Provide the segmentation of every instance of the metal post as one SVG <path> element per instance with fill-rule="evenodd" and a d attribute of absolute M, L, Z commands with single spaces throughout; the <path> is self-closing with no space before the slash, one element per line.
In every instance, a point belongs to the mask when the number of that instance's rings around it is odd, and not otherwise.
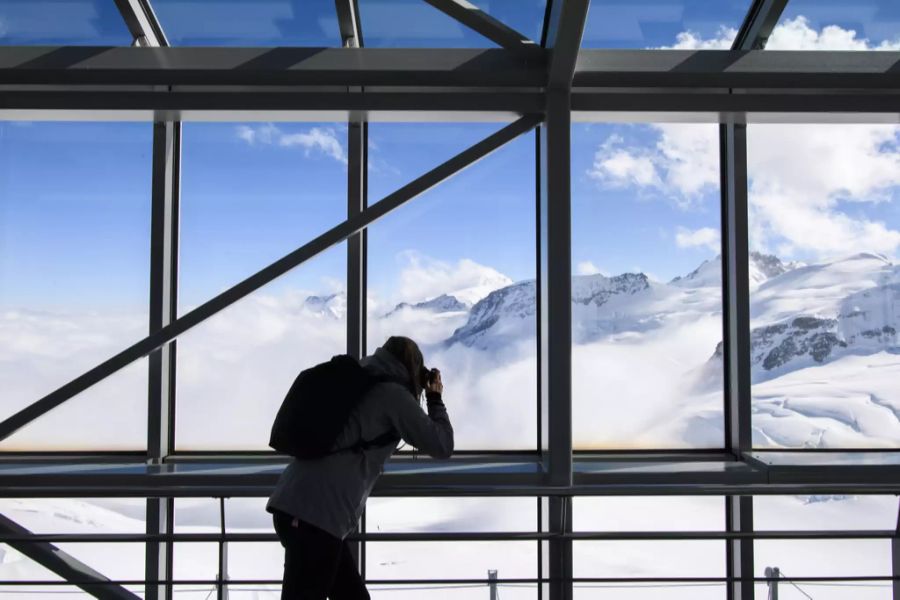
<path fill-rule="evenodd" d="M 357 358 L 362 358 L 366 353 L 366 332 L 367 328 L 366 309 L 366 292 L 367 288 L 366 275 L 367 228 L 349 236 L 347 243 L 347 353 Z M 350 122 L 348 128 L 348 218 L 356 217 L 367 208 L 366 185 L 367 141 L 368 125 L 364 122 Z"/>
<path fill-rule="evenodd" d="M 895 531 L 895 535 L 892 541 L 892 550 L 893 600 L 900 600 L 900 503 L 898 503 L 898 514 L 897 525 Z"/>
<path fill-rule="evenodd" d="M 764 573 L 766 578 L 768 578 L 767 582 L 768 586 L 768 600 L 778 600 L 778 579 L 780 576 L 780 569 L 777 567 L 766 567 Z"/>
<path fill-rule="evenodd" d="M 488 575 L 490 594 L 490 600 L 498 600 L 497 583 L 497 570 L 488 570 Z"/>
<path fill-rule="evenodd" d="M 548 484 L 560 486 L 572 486 L 571 334 L 571 234 L 570 181 L 570 125 L 569 92 L 552 90 L 548 94 L 546 122 L 542 125 L 540 222 L 541 226 L 539 275 L 540 287 L 540 357 L 541 403 L 545 418 L 547 450 L 544 454 Z M 550 600 L 569 600 L 572 594 L 571 583 L 572 540 L 557 540 L 549 542 Z M 551 532 L 566 533 L 570 531 L 571 498 L 553 497 L 548 500 L 548 525 Z"/>
<path fill-rule="evenodd" d="M 180 122 L 157 122 L 153 126 L 153 143 L 150 269 L 149 332 L 152 336 L 177 318 L 177 293 L 181 128 Z M 172 451 L 174 446 L 175 386 L 176 364 L 176 340 L 172 341 L 149 354 L 148 393 L 148 426 L 147 459 L 150 464 L 161 464 Z M 145 575 L 148 582 L 171 579 L 172 570 L 172 544 L 168 542 L 150 541 L 146 545 Z M 170 533 L 172 529 L 173 501 L 163 498 L 147 498 L 146 529 L 148 534 Z M 171 598 L 171 586 L 147 583 L 145 592 L 148 600 Z"/>
<path fill-rule="evenodd" d="M 727 123 L 720 125 L 720 144 L 723 302 L 723 344 L 725 445 L 738 460 L 752 447 L 751 422 L 749 273 L 747 145 L 745 125 Z M 741 538 L 727 542 L 728 574 L 733 577 L 746 578 L 728 585 L 729 600 L 751 600 L 753 596 L 753 539 Z M 727 531 L 753 532 L 752 497 L 727 496 L 726 501 Z"/>
<path fill-rule="evenodd" d="M 220 500 L 220 539 L 218 545 L 218 561 L 217 588 L 217 600 L 228 600 L 229 595 L 227 583 L 228 579 L 227 564 L 228 566 L 228 551 L 227 542 L 225 538 L 226 531 L 225 516 L 225 499 L 223 496 Z"/>

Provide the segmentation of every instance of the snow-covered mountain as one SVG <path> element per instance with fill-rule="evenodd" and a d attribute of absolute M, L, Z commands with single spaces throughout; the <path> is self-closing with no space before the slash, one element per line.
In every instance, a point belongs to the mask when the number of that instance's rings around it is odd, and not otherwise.
<path fill-rule="evenodd" d="M 412 304 L 405 302 L 401 302 L 392 310 L 383 316 L 388 317 L 402 310 L 424 310 L 436 313 L 455 312 L 468 310 L 469 306 L 461 302 L 454 296 L 447 294 L 443 294 L 432 299 Z"/>

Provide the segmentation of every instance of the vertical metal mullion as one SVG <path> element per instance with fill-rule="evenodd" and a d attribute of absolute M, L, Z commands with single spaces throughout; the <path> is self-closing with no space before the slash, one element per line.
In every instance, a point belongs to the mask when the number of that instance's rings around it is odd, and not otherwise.
<path fill-rule="evenodd" d="M 366 331 L 367 327 L 366 310 L 366 237 L 364 230 L 347 239 L 347 353 L 359 359 L 366 355 Z M 366 188 L 367 148 L 367 123 L 360 121 L 350 121 L 348 125 L 348 178 L 347 182 L 348 198 L 347 217 L 352 218 L 361 213 L 367 206 Z M 350 542 L 356 558 L 359 571 L 365 578 L 365 541 Z M 359 531 L 365 518 L 365 512 L 357 531 Z"/>
<path fill-rule="evenodd" d="M 897 524 L 895 530 L 895 535 L 892 539 L 892 574 L 893 578 L 892 585 L 892 596 L 894 600 L 900 600 L 900 501 L 898 501 L 898 511 Z"/>
<path fill-rule="evenodd" d="M 752 447 L 751 410 L 749 280 L 748 189 L 746 125 L 727 123 L 720 125 L 720 158 L 722 207 L 723 343 L 725 446 L 738 460 Z M 728 576 L 736 579 L 728 585 L 728 599 L 733 600 L 749 600 L 753 598 L 753 538 L 741 538 L 728 541 L 726 551 Z M 726 522 L 728 531 L 753 532 L 752 497 L 727 496 L 726 501 Z"/>
<path fill-rule="evenodd" d="M 153 124 L 151 219 L 149 328 L 151 334 L 172 322 L 177 317 L 177 292 L 181 127 L 180 122 L 166 121 Z M 176 344 L 174 340 L 149 355 L 148 392 L 148 426 L 147 461 L 152 464 L 161 464 L 173 450 L 174 438 Z M 172 543 L 168 541 L 147 541 L 145 548 L 145 579 L 150 582 L 171 579 L 172 567 Z M 148 534 L 171 534 L 173 521 L 173 500 L 163 498 L 148 498 L 146 508 L 146 530 Z M 156 585 L 146 584 L 146 599 L 172 598 L 171 585 Z"/>
<path fill-rule="evenodd" d="M 548 485 L 572 486 L 571 312 L 571 268 L 570 111 L 570 95 L 568 90 L 548 90 L 547 95 L 547 110 L 541 138 L 540 257 L 539 269 L 541 308 L 539 315 L 541 401 L 547 432 L 544 460 Z M 549 600 L 569 600 L 572 596 L 572 543 L 570 539 L 555 539 L 548 544 L 550 577 Z M 549 497 L 548 527 L 550 532 L 567 533 L 571 531 L 571 497 Z"/>

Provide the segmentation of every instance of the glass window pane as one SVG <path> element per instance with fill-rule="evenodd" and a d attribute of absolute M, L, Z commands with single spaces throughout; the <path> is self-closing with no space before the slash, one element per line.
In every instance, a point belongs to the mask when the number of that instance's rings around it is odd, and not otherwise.
<path fill-rule="evenodd" d="M 537 566 L 537 543 L 533 541 L 517 542 L 492 541 L 466 542 L 366 542 L 366 579 L 486 579 L 488 570 L 497 570 L 499 578 L 535 578 Z M 366 533 L 410 532 L 536 531 L 536 501 L 532 498 L 447 498 L 369 498 L 366 512 Z"/>
<path fill-rule="evenodd" d="M 671 47 L 689 49 L 726 49 L 730 47 L 751 4 L 748 0 L 717 0 L 713 3 L 706 0 L 592 0 L 585 24 L 582 47 L 589 48 L 652 48 Z"/>
<path fill-rule="evenodd" d="M 305 0 L 298 2 L 287 0 L 153 0 L 153 6 L 171 46 L 286 46 L 341 47 L 341 39 L 333 0 Z"/>
<path fill-rule="evenodd" d="M 140 498 L 105 499 L 47 498 L 12 499 L 0 499 L 0 514 L 35 534 L 146 534 L 146 499 Z M 62 552 L 113 580 L 143 580 L 145 573 L 145 544 L 141 542 L 52 542 Z M 60 577 L 11 546 L 2 545 L 0 549 L 0 580 L 40 580 L 59 581 Z M 2 586 L 2 597 L 45 597 L 56 597 L 58 592 L 67 589 L 58 586 L 10 588 Z M 142 591 L 142 586 L 128 586 L 135 591 Z"/>
<path fill-rule="evenodd" d="M 445 389 L 444 397 L 454 426 L 456 449 L 531 448 L 536 447 L 535 242 L 534 138 L 528 135 L 519 137 L 476 164 L 379 220 L 368 230 L 368 346 L 371 353 L 391 335 L 407 335 L 420 344 L 428 366 L 440 368 Z M 369 132 L 370 145 L 378 149 L 379 161 L 369 164 L 370 190 L 392 190 L 409 181 L 408 172 L 424 172 L 443 159 L 433 157 L 426 168 L 418 156 L 452 155 L 443 136 L 455 147 L 461 139 L 454 131 L 462 129 L 476 141 L 495 131 L 496 125 L 371 124 Z"/>
<path fill-rule="evenodd" d="M 189 124 L 184 128 L 181 209 L 179 302 L 181 315 L 330 229 L 346 218 L 346 126 L 334 124 Z M 273 416 L 297 372 L 346 350 L 346 246 L 339 243 L 185 334 L 178 341 L 176 440 L 179 449 L 266 449 Z"/>
<path fill-rule="evenodd" d="M 121 15 L 113 1 L 107 0 L 4 0 L 0 5 L 0 45 L 80 45 L 103 46 L 130 46 L 133 40 Z"/>
<path fill-rule="evenodd" d="M 495 43 L 437 9 L 420 0 L 359 0 L 359 6 L 365 47 L 432 47 L 483 48 L 498 47 Z M 539 44 L 543 23 L 546 0 L 475 0 L 471 3 L 492 17 L 500 21 L 535 42 Z"/>
<path fill-rule="evenodd" d="M 751 237 L 751 344 L 754 444 L 761 447 L 817 448 L 890 447 L 900 446 L 900 395 L 895 384 L 900 374 L 900 363 L 896 351 L 899 321 L 897 250 L 900 244 L 900 127 L 894 125 L 757 125 L 748 127 L 749 213 Z"/>
<path fill-rule="evenodd" d="M 572 231 L 573 441 L 576 449 L 625 448 L 721 447 L 723 443 L 722 366 L 718 348 L 722 335 L 718 127 L 704 124 L 617 125 L 607 124 L 575 124 L 572 131 Z"/>
<path fill-rule="evenodd" d="M 712 577 L 722 577 L 725 573 L 725 542 L 718 540 L 687 541 L 681 540 L 622 540 L 618 541 L 575 541 L 574 546 L 574 577 L 595 578 Z M 725 503 L 722 497 L 577 497 L 573 499 L 573 530 L 587 532 L 678 531 L 725 531 Z M 678 583 L 586 582 L 575 584 L 576 597 L 581 598 L 721 598 L 725 585 L 716 583 Z"/>
<path fill-rule="evenodd" d="M 152 127 L 141 123 L 70 123 L 0 122 L 0 349 L 0 380 L 4 391 L 0 415 L 5 419 L 146 336 L 148 320 Z M 6 450 L 143 449 L 146 443 L 147 360 L 140 360 L 60 406 L 1 444 Z"/>
<path fill-rule="evenodd" d="M 791 0 L 787 5 L 765 48 L 775 50 L 900 50 L 900 4 L 893 0 Z"/>
<path fill-rule="evenodd" d="M 818 540 L 758 540 L 753 544 L 757 577 L 764 577 L 767 568 L 778 568 L 783 579 L 778 585 L 780 595 L 783 590 L 798 598 L 797 590 L 790 582 L 794 577 L 891 576 L 891 541 L 887 539 L 822 539 Z M 754 498 L 754 525 L 761 530 L 894 530 L 897 518 L 897 498 L 890 496 L 766 496 Z M 796 581 L 797 586 L 809 595 L 826 600 L 851 597 L 867 600 L 889 600 L 892 596 L 890 581 L 825 582 L 808 582 Z M 765 594 L 766 584 L 757 584 L 757 594 Z"/>

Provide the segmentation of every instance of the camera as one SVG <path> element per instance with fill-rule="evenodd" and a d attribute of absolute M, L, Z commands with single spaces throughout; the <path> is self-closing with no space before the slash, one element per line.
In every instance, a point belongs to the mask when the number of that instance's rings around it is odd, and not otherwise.
<path fill-rule="evenodd" d="M 427 388 L 429 384 L 433 383 L 437 375 L 437 369 L 429 369 L 423 366 L 420 370 L 419 376 L 420 386 L 423 388 Z"/>

